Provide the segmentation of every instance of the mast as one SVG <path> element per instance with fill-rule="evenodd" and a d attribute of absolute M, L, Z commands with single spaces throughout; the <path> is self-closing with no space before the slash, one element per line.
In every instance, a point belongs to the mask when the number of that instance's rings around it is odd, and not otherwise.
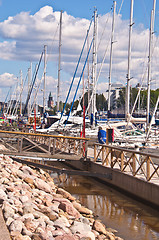
<path fill-rule="evenodd" d="M 91 110 L 92 114 L 92 125 L 95 126 L 95 119 L 96 103 L 96 76 L 97 60 L 97 11 L 95 7 L 94 12 L 94 24 L 93 41 L 93 56 L 92 73 L 92 94 L 93 94 Z"/>
<path fill-rule="evenodd" d="M 114 31 L 115 17 L 116 5 L 116 1 L 114 1 L 113 10 L 113 15 L 112 28 L 111 41 L 110 56 L 110 60 L 109 75 L 109 81 L 108 96 L 108 110 L 109 112 L 111 108 L 110 104 L 110 100 L 111 86 L 111 82 L 112 66 L 112 55 L 113 51 L 114 35 Z"/>
<path fill-rule="evenodd" d="M 30 68 L 28 70 L 28 94 L 30 91 L 31 82 L 32 70 L 32 63 L 30 63 Z M 29 120 L 31 106 L 30 105 L 30 100 L 29 98 L 28 105 L 28 118 Z"/>
<path fill-rule="evenodd" d="M 45 97 L 46 83 L 46 50 L 47 46 L 45 45 L 44 45 L 44 81 L 43 94 L 43 115 L 45 112 Z"/>
<path fill-rule="evenodd" d="M 62 47 L 61 40 L 62 25 L 62 12 L 63 12 L 61 9 L 60 18 L 60 23 L 59 38 L 59 55 L 58 70 L 58 78 L 57 93 L 57 112 L 59 112 L 59 106 L 60 92 L 60 78 L 61 64 L 61 45 Z"/>
<path fill-rule="evenodd" d="M 20 87 L 21 85 L 20 92 L 20 115 L 22 115 L 22 97 L 23 83 L 22 74 L 22 70 L 20 70 Z"/>
<path fill-rule="evenodd" d="M 132 27 L 134 23 L 133 22 L 133 8 L 134 0 L 131 0 L 130 18 L 129 34 L 129 38 L 128 53 L 128 67 L 127 82 L 126 96 L 125 107 L 125 117 L 128 122 L 130 110 L 130 78 L 131 80 L 130 73 L 130 69 L 131 53 L 131 41 L 132 31 Z"/>
<path fill-rule="evenodd" d="M 90 100 L 90 82 L 89 69 L 89 57 L 88 55 L 87 68 L 87 75 L 88 89 L 88 104 Z M 87 54 L 89 50 L 89 36 L 88 36 L 87 41 Z M 90 107 L 88 110 L 88 115 L 90 115 Z M 88 30 L 87 29 L 87 34 L 88 34 Z"/>
<path fill-rule="evenodd" d="M 149 125 L 150 106 L 150 90 L 151 74 L 151 65 L 152 49 L 152 40 L 154 39 L 152 39 L 154 31 L 154 26 L 155 14 L 156 0 L 154 0 L 153 5 L 153 10 L 151 12 L 150 30 L 149 39 L 149 49 L 148 66 L 148 81 L 147 86 L 148 84 L 147 89 L 147 107 L 146 124 L 146 132 L 148 133 L 150 123 Z"/>

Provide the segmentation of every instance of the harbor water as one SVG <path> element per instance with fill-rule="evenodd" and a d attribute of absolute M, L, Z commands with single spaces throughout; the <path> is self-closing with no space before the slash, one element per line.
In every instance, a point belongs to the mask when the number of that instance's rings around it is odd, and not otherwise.
<path fill-rule="evenodd" d="M 118 231 L 117 232 L 116 235 L 126 240 L 159 240 L 159 212 L 152 208 L 138 202 L 126 196 L 104 184 L 97 181 L 93 179 L 79 176 L 69 176 L 65 174 L 59 175 L 55 173 L 51 173 L 51 176 L 55 179 L 55 183 L 69 192 L 78 199 L 80 200 L 81 204 L 87 207 L 92 210 L 97 218 L 101 220 L 107 227 Z"/>

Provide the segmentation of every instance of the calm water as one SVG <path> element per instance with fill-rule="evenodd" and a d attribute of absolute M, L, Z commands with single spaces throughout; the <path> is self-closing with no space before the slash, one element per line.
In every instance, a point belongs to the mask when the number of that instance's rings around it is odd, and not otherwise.
<path fill-rule="evenodd" d="M 54 173 L 50 174 L 57 179 L 55 182 L 58 186 L 62 187 L 76 197 L 85 206 L 92 210 L 94 214 L 99 216 L 99 217 L 106 226 L 108 228 L 116 229 L 119 232 L 115 234 L 127 240 L 159 240 L 159 212 L 152 209 L 127 197 L 101 183 L 89 178 L 86 178 L 78 176 L 69 176 L 63 175 L 59 176 Z"/>

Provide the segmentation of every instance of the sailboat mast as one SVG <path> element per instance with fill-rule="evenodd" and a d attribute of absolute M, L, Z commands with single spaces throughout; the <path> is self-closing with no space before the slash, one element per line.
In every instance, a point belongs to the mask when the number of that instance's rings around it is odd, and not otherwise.
<path fill-rule="evenodd" d="M 22 115 L 22 97 L 23 83 L 22 74 L 22 70 L 20 70 L 20 87 L 21 85 L 20 92 L 20 115 Z"/>
<path fill-rule="evenodd" d="M 128 53 L 128 67 L 127 82 L 126 96 L 125 107 L 125 117 L 128 122 L 130 110 L 130 78 L 131 80 L 130 74 L 130 70 L 131 54 L 131 41 L 132 31 L 132 27 L 134 23 L 133 22 L 133 10 L 134 0 L 131 0 L 130 18 L 129 34 L 129 38 Z"/>
<path fill-rule="evenodd" d="M 32 70 L 32 63 L 30 63 L 30 68 L 28 70 L 28 94 L 30 91 L 31 82 Z M 29 98 L 28 105 L 28 110 L 27 108 L 28 112 L 28 120 L 29 118 L 31 113 L 30 112 L 31 108 L 30 104 L 30 100 Z"/>
<path fill-rule="evenodd" d="M 149 49 L 148 66 L 148 76 L 147 93 L 147 107 L 146 124 L 146 130 L 148 134 L 149 127 L 149 123 L 150 107 L 150 90 L 151 74 L 151 65 L 152 49 L 152 43 L 153 39 L 152 39 L 154 31 L 154 26 L 155 16 L 156 0 L 154 0 L 153 3 L 153 10 L 151 12 L 150 30 L 149 39 Z"/>
<path fill-rule="evenodd" d="M 111 82 L 112 66 L 112 55 L 113 51 L 114 35 L 114 31 L 115 17 L 116 5 L 116 1 L 114 1 L 113 10 L 113 17 L 112 26 L 111 41 L 110 56 L 110 60 L 109 75 L 109 81 L 108 96 L 108 110 L 109 112 L 111 108 L 110 104 L 110 100 L 111 86 Z"/>
<path fill-rule="evenodd" d="M 151 73 L 151 64 L 152 48 L 152 30 L 153 22 L 152 24 L 153 20 L 153 11 L 152 9 L 151 14 L 150 30 L 149 41 L 149 50 L 148 65 L 148 76 L 147 91 L 147 110 L 146 125 L 146 129 L 148 133 L 149 124 L 149 120 L 150 108 L 150 89 Z"/>
<path fill-rule="evenodd" d="M 47 46 L 45 44 L 44 46 L 44 81 L 43 94 L 43 115 L 45 112 L 45 98 L 46 84 L 46 50 Z"/>
<path fill-rule="evenodd" d="M 87 75 L 88 89 L 88 103 L 89 105 L 90 97 L 90 82 L 89 69 L 89 57 L 88 55 L 87 68 Z M 89 50 L 89 35 L 88 35 L 87 42 L 87 54 Z M 88 110 L 88 115 L 90 115 L 90 107 Z M 88 31 L 87 29 L 87 35 L 88 33 Z"/>
<path fill-rule="evenodd" d="M 93 120 L 92 125 L 95 126 L 95 119 L 96 103 L 96 76 L 97 60 L 97 11 L 95 7 L 94 12 L 94 24 L 93 41 L 93 56 L 92 73 L 92 94 L 93 94 L 91 110 L 93 119 L 91 120 Z"/>
<path fill-rule="evenodd" d="M 59 112 L 59 108 L 60 94 L 60 78 L 61 64 L 61 44 L 62 46 L 61 41 L 62 26 L 62 11 L 61 9 L 60 18 L 60 23 L 59 38 L 59 55 L 58 70 L 58 78 L 57 93 L 57 112 Z"/>

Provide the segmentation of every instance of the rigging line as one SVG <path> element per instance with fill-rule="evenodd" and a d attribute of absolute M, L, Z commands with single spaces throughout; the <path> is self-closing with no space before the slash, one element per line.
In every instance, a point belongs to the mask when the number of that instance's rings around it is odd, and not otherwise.
<path fill-rule="evenodd" d="M 7 114 L 10 114 L 11 113 L 11 109 L 13 104 L 13 99 L 11 99 L 15 97 L 16 88 L 18 87 L 18 83 L 17 82 L 14 88 L 11 96 L 9 105 L 7 110 Z"/>
<path fill-rule="evenodd" d="M 75 78 L 79 65 L 81 59 L 85 46 L 88 36 L 91 26 L 93 20 L 92 18 L 90 22 L 89 29 L 88 28 L 87 32 L 84 42 L 81 52 L 79 57 L 78 62 L 76 66 L 76 67 L 72 80 L 69 90 L 67 95 L 63 109 L 60 117 L 59 122 L 60 123 L 62 117 L 67 103 L 69 97 L 73 84 Z"/>
<path fill-rule="evenodd" d="M 70 110 L 66 121 L 65 126 L 66 126 L 68 120 L 71 112 L 72 110 L 73 105 L 78 91 L 81 80 L 84 72 L 85 68 L 88 58 L 90 52 L 92 47 L 93 42 L 93 38 L 92 40 L 89 48 L 89 50 L 87 54 L 83 68 L 81 73 L 79 81 L 77 86 L 76 91 L 74 95 L 73 102 L 72 102 Z"/>
<path fill-rule="evenodd" d="M 31 88 L 29 90 L 27 98 L 24 109 L 24 113 L 25 113 L 28 103 L 29 102 L 32 91 L 36 78 L 39 68 L 41 63 L 42 57 L 44 53 L 42 51 L 41 55 L 38 65 L 36 72 L 36 73 L 33 80 L 31 84 Z"/>
<path fill-rule="evenodd" d="M 145 21 L 147 26 L 149 26 L 149 16 L 147 12 L 147 8 L 145 4 L 145 1 L 143 0 L 141 0 L 143 7 L 144 11 L 144 15 L 143 13 Z"/>
<path fill-rule="evenodd" d="M 122 2 L 119 9 L 118 16 L 120 14 L 124 1 L 125 0 L 122 0 Z"/>
<path fill-rule="evenodd" d="M 0 117 L 2 114 L 4 106 L 5 108 L 5 104 L 6 102 L 8 97 L 11 90 L 10 87 L 7 94 L 7 95 L 3 104 L 0 112 Z"/>
<path fill-rule="evenodd" d="M 141 85 L 139 88 L 135 101 L 131 112 L 130 117 L 128 120 L 127 127 L 130 121 L 130 119 L 133 113 L 136 106 L 137 102 L 138 99 L 142 88 L 143 82 L 145 78 L 147 72 L 148 66 L 148 62 L 145 70 L 145 73 L 144 73 L 142 78 Z M 154 49 L 153 47 L 152 53 L 153 55 Z M 157 42 L 157 39 L 156 40 Z"/>
<path fill-rule="evenodd" d="M 111 11 L 107 13 L 108 15 L 107 19 L 106 19 L 105 23 L 102 34 L 101 35 L 97 48 L 97 52 L 98 50 L 100 45 L 105 31 L 108 21 L 110 17 L 110 13 L 112 12 L 112 8 Z"/>
<path fill-rule="evenodd" d="M 28 74 L 27 72 L 25 79 L 23 83 L 23 85 L 20 91 L 20 93 L 14 108 L 12 114 L 14 115 L 17 111 L 18 102 L 20 99 L 20 95 L 22 94 L 24 87 Z"/>
<path fill-rule="evenodd" d="M 31 112 L 32 112 L 35 106 L 35 103 L 37 99 L 37 95 L 39 91 L 40 87 L 41 84 L 44 76 L 44 70 L 41 78 L 38 84 L 35 95 L 34 100 L 32 105 Z"/>
<path fill-rule="evenodd" d="M 44 70 L 41 78 L 38 84 L 38 87 L 37 87 L 34 99 L 32 106 L 31 111 L 32 112 L 34 108 L 36 100 L 37 100 L 37 95 L 39 91 L 40 87 L 41 84 L 44 76 Z M 56 33 L 55 31 L 53 42 L 55 41 L 56 34 L 59 26 L 59 23 L 56 29 Z M 49 59 L 49 54 L 48 54 L 46 62 L 47 63 Z M 52 49 L 49 51 L 52 52 L 53 46 L 52 44 Z"/>
<path fill-rule="evenodd" d="M 51 52 L 53 51 L 55 39 L 57 35 L 57 33 L 59 26 L 59 22 L 56 29 L 56 30 L 54 34 L 53 41 L 52 39 L 51 47 L 47 55 L 48 55 L 46 60 L 46 64 L 50 58 Z"/>
<path fill-rule="evenodd" d="M 108 44 L 107 47 L 105 51 L 103 59 L 99 70 L 95 85 L 95 89 L 96 88 L 99 77 L 102 70 L 103 65 L 105 60 L 108 48 Z M 91 102 L 93 97 L 93 93 L 92 92 L 87 108 L 85 114 L 87 114 L 88 110 L 90 107 Z M 110 38 L 111 40 L 111 37 Z"/>

